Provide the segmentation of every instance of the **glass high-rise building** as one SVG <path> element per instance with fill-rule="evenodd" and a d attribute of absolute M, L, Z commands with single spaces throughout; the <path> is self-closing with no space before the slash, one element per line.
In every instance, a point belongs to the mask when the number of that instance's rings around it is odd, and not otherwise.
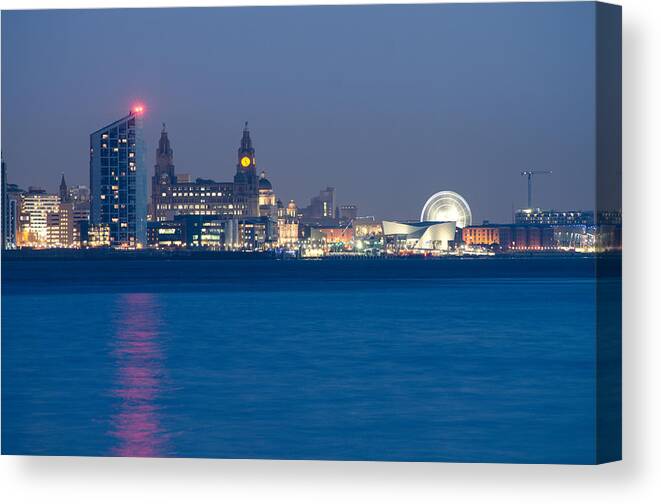
<path fill-rule="evenodd" d="M 144 164 L 142 122 L 142 108 L 138 107 L 122 118 L 90 134 L 90 224 L 95 225 L 105 224 L 109 226 L 111 246 L 133 248 L 146 245 L 147 197 L 147 172 Z"/>

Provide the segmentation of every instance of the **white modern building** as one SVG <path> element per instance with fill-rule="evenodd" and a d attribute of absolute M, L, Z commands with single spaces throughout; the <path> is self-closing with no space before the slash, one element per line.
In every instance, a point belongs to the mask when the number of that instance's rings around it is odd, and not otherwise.
<path fill-rule="evenodd" d="M 401 250 L 402 248 L 414 251 L 437 250 L 446 251 L 449 247 L 449 242 L 455 240 L 456 222 L 452 221 L 448 222 L 412 222 L 412 223 L 389 221 L 383 221 L 383 233 L 385 237 L 395 241 L 397 247 Z"/>

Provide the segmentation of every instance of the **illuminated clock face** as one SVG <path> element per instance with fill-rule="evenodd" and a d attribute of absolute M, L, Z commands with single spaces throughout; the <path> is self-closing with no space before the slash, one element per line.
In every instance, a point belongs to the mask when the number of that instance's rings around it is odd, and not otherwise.
<path fill-rule="evenodd" d="M 243 167 L 246 168 L 249 166 L 250 166 L 251 162 L 250 158 L 247 156 L 245 156 L 241 158 L 240 162 Z"/>

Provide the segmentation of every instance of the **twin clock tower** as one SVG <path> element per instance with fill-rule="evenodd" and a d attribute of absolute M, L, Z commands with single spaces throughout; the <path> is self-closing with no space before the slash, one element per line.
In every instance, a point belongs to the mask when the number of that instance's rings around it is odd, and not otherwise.
<path fill-rule="evenodd" d="M 173 153 L 165 126 L 163 125 L 156 155 L 156 162 L 152 179 L 152 197 L 150 207 L 150 212 L 153 221 L 171 221 L 175 215 L 216 215 L 223 218 L 252 217 L 260 217 L 259 198 L 259 178 L 256 170 L 255 153 L 246 122 L 238 152 L 238 161 L 233 182 L 218 182 L 202 179 L 190 180 L 190 178 L 177 177 L 173 160 Z"/>

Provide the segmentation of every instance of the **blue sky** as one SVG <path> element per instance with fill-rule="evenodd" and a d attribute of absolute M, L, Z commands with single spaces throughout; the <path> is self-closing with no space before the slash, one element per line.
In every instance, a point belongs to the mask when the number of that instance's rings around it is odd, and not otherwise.
<path fill-rule="evenodd" d="M 361 214 L 389 218 L 417 218 L 428 195 L 440 190 L 456 190 L 469 201 L 476 221 L 509 222 L 513 209 L 526 205 L 526 185 L 520 170 L 554 170 L 535 182 L 535 205 L 562 209 L 594 207 L 595 32 L 593 3 L 399 5 L 395 6 L 20 11 L 2 12 L 2 146 L 11 182 L 56 190 L 62 171 L 70 184 L 88 184 L 88 133 L 125 114 L 133 103 L 143 101 L 148 109 L 145 118 L 146 159 L 150 177 L 161 123 L 166 121 L 174 151 L 177 172 L 224 181 L 232 179 L 243 122 L 249 120 L 259 168 L 266 170 L 278 197 L 304 204 L 325 185 L 336 186 L 338 203 L 357 203 Z"/>

